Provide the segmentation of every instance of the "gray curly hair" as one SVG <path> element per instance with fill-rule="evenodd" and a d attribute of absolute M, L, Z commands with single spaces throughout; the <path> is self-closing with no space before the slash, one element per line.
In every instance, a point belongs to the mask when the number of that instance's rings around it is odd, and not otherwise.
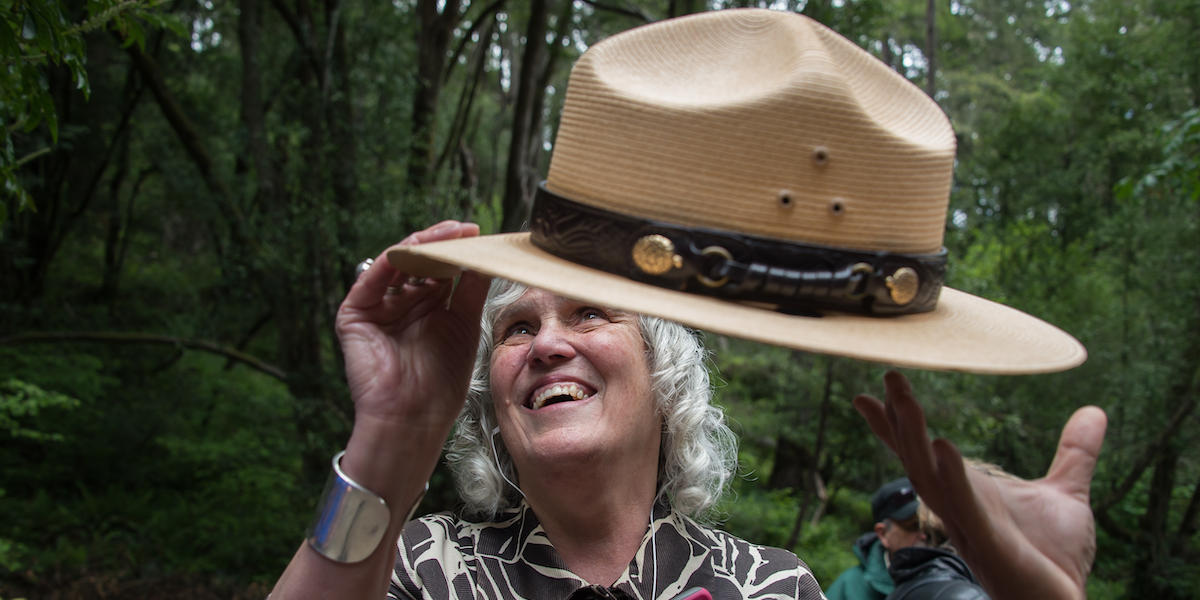
<path fill-rule="evenodd" d="M 658 472 L 658 498 L 666 498 L 675 509 L 697 518 L 704 518 L 720 499 L 736 467 L 736 438 L 725 423 L 723 411 L 711 404 L 712 391 L 706 366 L 707 355 L 696 333 L 678 324 L 654 317 L 639 316 L 639 324 L 646 352 L 657 409 L 664 421 Z M 517 481 L 513 462 L 500 436 L 492 436 L 497 424 L 489 385 L 493 325 L 501 310 L 520 298 L 528 288 L 520 284 L 497 278 L 493 283 L 483 310 L 481 341 L 467 399 L 448 446 L 446 456 L 467 515 L 489 518 L 520 503 L 518 491 L 504 481 Z"/>

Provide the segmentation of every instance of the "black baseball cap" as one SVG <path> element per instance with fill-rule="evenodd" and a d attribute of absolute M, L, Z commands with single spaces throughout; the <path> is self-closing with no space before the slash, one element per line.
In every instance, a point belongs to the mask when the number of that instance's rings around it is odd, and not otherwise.
<path fill-rule="evenodd" d="M 878 523 L 886 519 L 890 519 L 894 521 L 904 521 L 913 517 L 916 513 L 919 503 L 916 493 L 909 479 L 905 477 L 888 482 L 879 488 L 871 498 L 871 504 L 874 521 Z"/>

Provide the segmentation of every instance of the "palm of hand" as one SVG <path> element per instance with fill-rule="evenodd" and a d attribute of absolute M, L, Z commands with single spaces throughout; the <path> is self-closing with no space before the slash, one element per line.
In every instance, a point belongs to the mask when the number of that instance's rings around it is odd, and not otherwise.
<path fill-rule="evenodd" d="M 1105 414 L 1095 406 L 1078 409 L 1063 429 L 1056 455 L 1046 477 L 1030 482 L 1007 475 L 992 475 L 975 468 L 968 468 L 956 447 L 946 440 L 929 441 L 924 415 L 906 379 L 896 372 L 886 374 L 887 405 L 869 396 L 858 396 L 854 403 L 877 437 L 897 454 L 920 497 L 944 521 L 951 540 L 993 598 L 1085 598 L 1085 583 L 1095 552 L 1094 520 L 1089 505 L 1089 485 L 1106 429 Z"/>
<path fill-rule="evenodd" d="M 1096 550 L 1093 518 L 1088 500 L 1087 487 L 1077 490 L 1074 483 L 1049 476 L 1035 481 L 1027 481 L 1002 475 L 991 475 L 969 467 L 966 471 L 977 504 L 991 526 L 971 522 L 969 515 L 973 511 L 956 509 L 963 499 L 942 497 L 942 511 L 953 515 L 947 522 L 947 528 L 956 547 L 970 564 L 998 564 L 1013 563 L 1021 573 L 1020 577 L 1007 570 L 976 569 L 977 574 L 995 597 L 1026 597 L 1057 598 L 1076 597 L 1084 588 Z"/>
<path fill-rule="evenodd" d="M 428 284 L 431 290 L 405 291 L 420 297 L 391 300 L 386 297 L 377 305 L 364 308 L 344 305 L 338 316 L 338 329 L 346 361 L 347 381 L 356 406 L 356 414 L 389 421 L 411 421 L 415 418 L 432 420 L 432 424 L 444 424 L 457 416 L 465 395 L 479 335 L 478 316 L 474 318 L 445 309 L 444 305 L 449 289 L 431 289 L 449 287 L 448 283 Z M 403 390 L 423 390 L 434 396 L 405 401 Z"/>
<path fill-rule="evenodd" d="M 464 400 L 479 338 L 479 319 L 489 280 L 474 272 L 463 272 L 457 284 L 449 280 L 428 280 L 409 281 L 408 274 L 397 271 L 381 256 L 353 285 L 337 314 L 336 327 L 345 360 L 347 380 L 355 406 L 356 417 L 438 431 L 447 428 L 458 414 Z M 447 221 L 408 236 L 401 244 L 410 245 L 478 235 L 477 225 Z"/>

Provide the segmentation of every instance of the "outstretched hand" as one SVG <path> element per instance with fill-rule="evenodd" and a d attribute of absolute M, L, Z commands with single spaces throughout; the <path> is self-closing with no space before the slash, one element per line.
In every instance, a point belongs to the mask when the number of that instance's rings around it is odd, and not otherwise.
<path fill-rule="evenodd" d="M 946 439 L 930 441 L 922 408 L 915 399 L 909 382 L 897 372 L 885 374 L 886 403 L 862 394 L 853 402 L 878 438 L 897 453 L 920 498 L 944 521 L 946 530 L 955 547 L 993 598 L 1086 598 L 1085 584 L 1096 552 L 1094 520 L 1089 503 L 1090 484 L 1108 421 L 1103 411 L 1093 405 L 1076 410 L 1062 431 L 1056 455 L 1045 477 L 1032 481 L 991 475 L 965 465 L 959 450 Z"/>

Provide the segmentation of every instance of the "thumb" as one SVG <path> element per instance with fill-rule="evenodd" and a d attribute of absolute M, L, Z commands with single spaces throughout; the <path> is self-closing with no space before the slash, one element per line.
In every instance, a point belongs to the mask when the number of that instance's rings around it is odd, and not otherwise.
<path fill-rule="evenodd" d="M 1059 485 L 1065 492 L 1086 498 L 1089 492 L 1091 480 L 1103 441 L 1107 425 L 1107 417 L 1103 410 L 1094 406 L 1087 406 L 1077 410 L 1071 417 L 1063 429 L 1054 459 L 1048 471 L 1045 480 Z"/>

